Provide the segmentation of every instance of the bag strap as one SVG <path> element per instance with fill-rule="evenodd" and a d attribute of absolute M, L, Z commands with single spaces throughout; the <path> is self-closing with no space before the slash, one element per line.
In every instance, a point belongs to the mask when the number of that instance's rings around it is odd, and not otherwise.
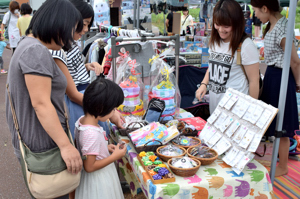
<path fill-rule="evenodd" d="M 13 120 L 15 127 L 16 130 L 18 134 L 18 139 L 21 140 L 21 137 L 19 131 L 19 127 L 15 111 L 12 101 L 9 89 L 9 84 L 6 84 L 6 87 L 8 95 L 10 105 L 12 114 Z"/>
<path fill-rule="evenodd" d="M 9 19 L 7 25 L 7 29 L 8 29 L 11 17 L 11 12 L 9 10 Z"/>
<path fill-rule="evenodd" d="M 18 139 L 21 140 L 22 140 L 20 134 L 18 122 L 15 110 L 13 104 L 11 96 L 9 89 L 9 84 L 6 84 L 6 87 L 8 95 L 10 105 L 12 114 L 15 127 L 18 134 Z M 65 102 L 64 101 L 65 116 L 67 127 L 68 132 L 68 136 L 72 144 L 74 145 L 74 144 L 71 133 L 70 132 L 68 117 L 67 110 Z M 28 148 L 25 144 L 24 142 L 22 143 Z"/>
<path fill-rule="evenodd" d="M 242 66 L 241 51 L 242 42 L 241 42 L 238 47 L 237 50 L 237 65 L 241 65 L 241 67 L 245 76 L 246 76 L 247 81 L 249 82 L 245 69 L 243 65 Z"/>
<path fill-rule="evenodd" d="M 188 15 L 185 19 L 183 23 L 182 22 L 182 27 L 184 25 L 187 19 L 190 15 Z"/>

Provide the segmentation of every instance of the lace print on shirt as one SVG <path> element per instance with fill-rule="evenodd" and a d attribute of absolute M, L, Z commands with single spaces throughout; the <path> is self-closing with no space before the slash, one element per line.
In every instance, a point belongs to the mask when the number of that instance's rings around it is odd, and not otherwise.
<path fill-rule="evenodd" d="M 226 84 L 228 79 L 229 79 L 231 67 L 232 67 L 232 63 L 233 57 L 231 56 L 232 55 L 215 52 L 211 52 L 210 54 L 209 63 L 209 90 L 217 94 L 226 92 Z"/>

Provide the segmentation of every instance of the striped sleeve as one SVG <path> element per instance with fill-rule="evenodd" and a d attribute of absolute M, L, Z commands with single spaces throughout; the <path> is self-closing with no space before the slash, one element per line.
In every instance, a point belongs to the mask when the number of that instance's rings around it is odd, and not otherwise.
<path fill-rule="evenodd" d="M 67 67 L 66 56 L 63 50 L 56 50 L 58 51 L 54 50 L 49 50 L 52 55 L 52 56 L 54 59 L 58 59 L 61 60 Z"/>
<path fill-rule="evenodd" d="M 76 86 L 80 84 L 84 84 L 89 83 L 90 79 L 89 75 L 85 67 L 82 57 L 82 55 L 77 45 L 74 45 L 67 53 L 67 63 L 68 69 L 73 79 Z"/>

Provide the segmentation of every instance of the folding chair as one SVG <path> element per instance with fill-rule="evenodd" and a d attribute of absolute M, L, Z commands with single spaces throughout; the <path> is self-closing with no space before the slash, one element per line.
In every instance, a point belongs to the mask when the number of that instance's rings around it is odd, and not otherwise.
<path fill-rule="evenodd" d="M 197 89 L 197 85 L 201 83 L 205 75 L 207 68 L 208 67 L 205 67 L 201 68 L 190 65 L 181 65 L 183 66 L 179 66 L 179 86 L 181 97 L 181 103 L 180 107 L 190 112 L 195 116 L 198 116 L 206 120 L 209 116 L 209 103 L 207 102 L 200 102 L 196 104 L 191 103 L 194 101 L 195 97 L 195 93 Z"/>

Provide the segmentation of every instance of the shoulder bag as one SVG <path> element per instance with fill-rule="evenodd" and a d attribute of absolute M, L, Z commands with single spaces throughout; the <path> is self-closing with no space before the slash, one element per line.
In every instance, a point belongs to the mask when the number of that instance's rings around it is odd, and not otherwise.
<path fill-rule="evenodd" d="M 9 90 L 9 85 L 7 84 L 6 86 L 10 104 L 12 114 L 15 127 L 18 134 L 18 137 L 21 154 L 21 161 L 20 159 L 24 179 L 28 189 L 31 195 L 36 198 L 54 198 L 65 195 L 71 192 L 76 189 L 80 182 L 81 172 L 75 175 L 68 172 L 66 165 L 60 154 L 60 149 L 56 147 L 47 151 L 38 153 L 32 152 L 24 142 L 20 135 L 18 123 L 14 107 L 13 106 L 12 99 Z M 69 129 L 68 118 L 65 104 L 65 114 L 67 125 L 67 133 L 71 143 L 74 145 L 74 143 Z"/>
<path fill-rule="evenodd" d="M 237 65 L 241 65 L 245 76 L 246 76 L 248 82 L 249 84 L 249 82 L 244 66 L 242 65 L 241 52 L 242 41 L 239 45 L 238 49 L 237 50 Z M 262 81 L 260 70 L 259 71 L 259 78 L 260 76 L 259 83 L 259 96 L 257 97 L 260 97 L 263 89 L 263 79 Z"/>
<path fill-rule="evenodd" d="M 8 29 L 11 17 L 11 12 L 9 12 L 9 18 L 6 28 L 5 26 L 4 38 L 8 40 L 9 38 L 9 36 Z"/>

